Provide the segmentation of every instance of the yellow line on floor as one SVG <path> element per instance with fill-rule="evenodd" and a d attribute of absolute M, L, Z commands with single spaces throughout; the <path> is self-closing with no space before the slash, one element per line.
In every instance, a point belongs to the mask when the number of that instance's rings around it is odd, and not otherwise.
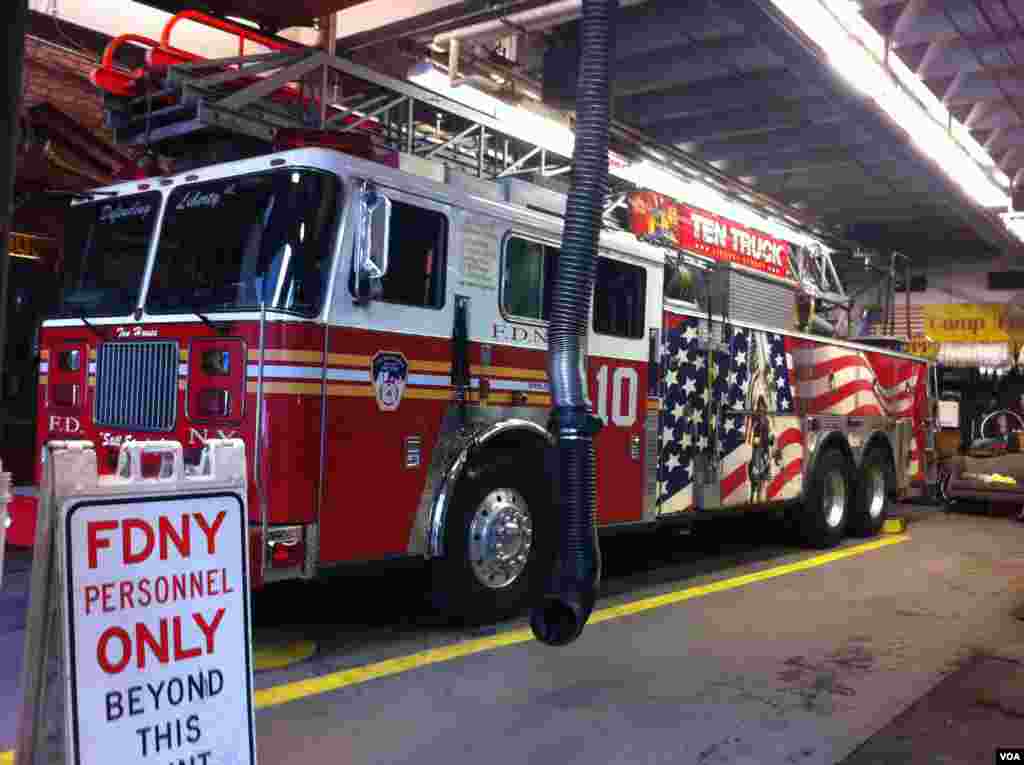
<path fill-rule="evenodd" d="M 316 642 L 307 640 L 296 640 L 281 644 L 255 644 L 253 648 L 255 671 L 264 671 L 284 668 L 305 661 L 316 653 Z"/>
<path fill-rule="evenodd" d="M 255 702 L 258 709 L 268 708 L 419 668 L 533 640 L 532 632 L 528 627 L 501 633 L 497 635 L 424 651 L 379 662 L 255 691 Z M 907 541 L 909 535 L 891 535 L 866 543 L 841 549 L 788 564 L 744 575 L 601 609 L 593 614 L 589 623 L 594 624 L 644 612 L 814 568 Z"/>
<path fill-rule="evenodd" d="M 14 761 L 14 750 L 10 751 L 0 752 L 0 765 L 13 765 Z"/>

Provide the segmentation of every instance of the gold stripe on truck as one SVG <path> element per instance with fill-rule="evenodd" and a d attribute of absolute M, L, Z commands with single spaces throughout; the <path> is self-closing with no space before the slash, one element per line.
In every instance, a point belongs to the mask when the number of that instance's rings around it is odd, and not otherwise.
<path fill-rule="evenodd" d="M 330 353 L 328 356 L 328 365 L 356 366 L 363 367 L 369 365 L 372 357 L 364 355 L 345 354 L 335 353 Z"/>
<path fill-rule="evenodd" d="M 277 349 L 266 349 L 264 352 L 265 361 L 310 363 L 319 364 L 322 362 L 323 355 L 321 351 L 312 351 Z M 250 362 L 259 362 L 260 358 L 260 353 L 258 349 L 250 349 L 248 353 L 248 358 Z"/>
<path fill-rule="evenodd" d="M 263 390 L 264 394 L 297 394 L 320 395 L 322 391 L 322 383 L 314 383 L 280 382 L 264 381 L 263 386 Z M 259 386 L 258 382 L 249 381 L 247 385 L 247 393 L 257 394 L 259 390 Z"/>

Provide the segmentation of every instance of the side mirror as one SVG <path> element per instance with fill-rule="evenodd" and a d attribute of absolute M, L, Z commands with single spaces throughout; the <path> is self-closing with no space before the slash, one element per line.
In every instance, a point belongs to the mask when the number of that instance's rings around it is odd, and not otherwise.
<path fill-rule="evenodd" d="M 391 209 L 390 199 L 371 188 L 366 188 L 360 192 L 358 204 L 355 255 L 354 259 L 356 300 L 360 303 L 365 303 L 379 298 L 383 290 L 381 281 L 387 272 L 388 264 L 389 228 Z"/>

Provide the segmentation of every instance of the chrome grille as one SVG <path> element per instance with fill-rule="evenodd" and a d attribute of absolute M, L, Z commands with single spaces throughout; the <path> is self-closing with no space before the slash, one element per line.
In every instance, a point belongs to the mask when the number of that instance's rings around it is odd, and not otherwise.
<path fill-rule="evenodd" d="M 96 402 L 95 421 L 97 425 L 144 431 L 169 431 L 173 429 L 176 417 L 178 365 L 178 343 L 169 341 L 150 342 L 110 342 L 99 345 L 96 372 Z"/>

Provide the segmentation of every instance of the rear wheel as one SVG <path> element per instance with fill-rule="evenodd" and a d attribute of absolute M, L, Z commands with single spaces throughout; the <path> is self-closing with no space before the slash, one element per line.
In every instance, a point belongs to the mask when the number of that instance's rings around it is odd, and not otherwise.
<path fill-rule="evenodd" d="M 488 623 L 513 616 L 522 611 L 533 588 L 549 569 L 553 542 L 552 513 L 545 500 L 542 461 L 534 455 L 504 456 L 500 459 L 487 461 L 469 470 L 458 488 L 449 512 L 445 532 L 445 556 L 433 563 L 432 604 L 448 618 L 464 624 Z"/>
<path fill-rule="evenodd" d="M 808 545 L 819 548 L 833 547 L 841 541 L 847 525 L 851 501 L 852 471 L 849 461 L 837 448 L 829 448 L 819 456 L 805 492 L 804 502 L 798 518 L 798 528 L 801 539 Z"/>
<path fill-rule="evenodd" d="M 873 448 L 864 457 L 858 477 L 854 501 L 851 508 L 849 526 L 851 533 L 857 536 L 868 537 L 878 534 L 882 527 L 890 509 L 890 498 L 894 484 L 892 463 L 887 452 L 881 448 Z"/>

